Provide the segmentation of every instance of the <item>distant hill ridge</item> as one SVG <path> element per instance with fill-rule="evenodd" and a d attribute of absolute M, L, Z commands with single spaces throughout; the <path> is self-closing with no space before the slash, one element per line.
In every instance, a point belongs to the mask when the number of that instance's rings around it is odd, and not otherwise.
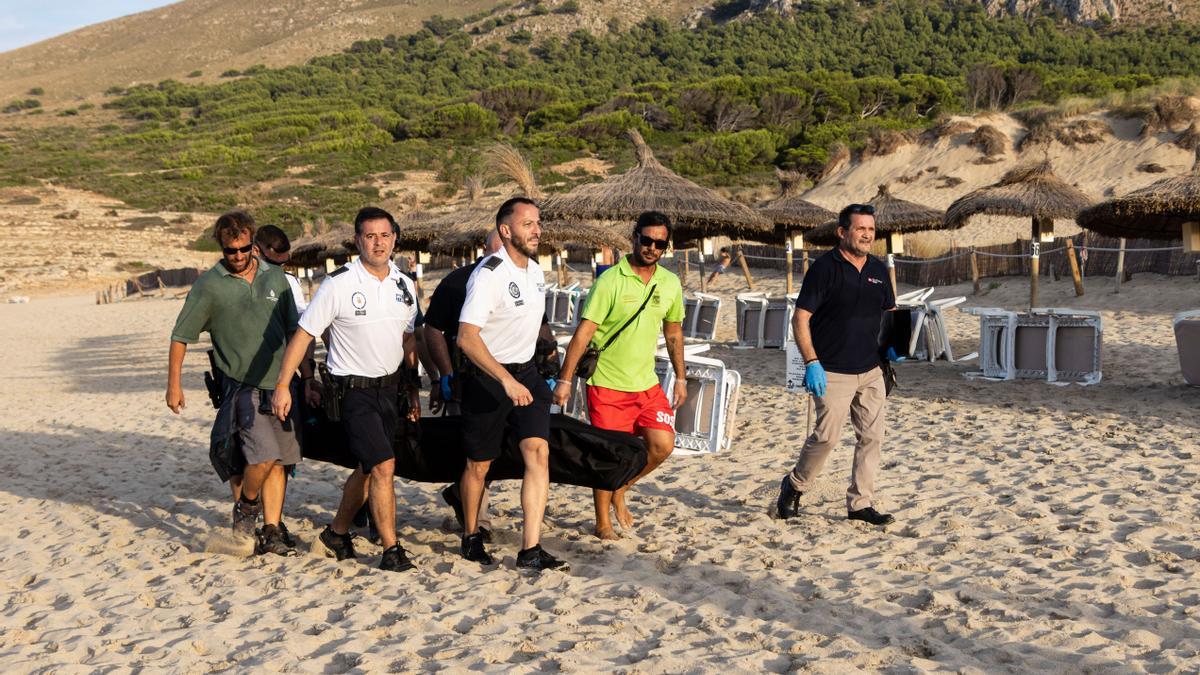
<path fill-rule="evenodd" d="M 703 17 L 732 18 L 742 13 L 792 10 L 807 0 L 737 0 L 718 2 L 707 0 L 548 0 L 544 2 L 498 3 L 493 0 L 239 0 L 183 0 L 168 6 L 97 24 L 23 48 L 0 54 L 0 101 L 20 97 L 33 87 L 44 89 L 46 102 L 63 102 L 95 96 L 111 86 L 193 77 L 206 81 L 215 81 L 222 72 L 262 64 L 275 67 L 301 63 L 315 56 L 341 51 L 356 41 L 410 33 L 435 14 L 451 18 L 484 15 L 491 10 L 518 15 L 516 25 L 506 29 L 527 28 L 536 35 L 565 34 L 580 28 L 601 33 L 612 19 L 625 26 L 652 15 L 692 24 Z M 1033 16 L 1049 5 L 1059 15 L 1075 22 L 1187 20 L 1200 16 L 1198 0 L 981 0 L 989 13 Z M 553 11 L 567 2 L 574 2 L 576 10 L 567 14 Z M 548 12 L 531 12 L 539 3 Z"/>

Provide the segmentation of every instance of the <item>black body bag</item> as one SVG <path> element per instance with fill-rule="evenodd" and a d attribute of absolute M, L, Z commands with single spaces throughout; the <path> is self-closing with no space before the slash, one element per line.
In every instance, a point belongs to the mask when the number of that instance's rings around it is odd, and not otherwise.
<path fill-rule="evenodd" d="M 641 437 L 622 432 L 600 429 L 561 414 L 555 414 L 551 416 L 549 447 L 549 477 L 551 483 L 610 490 L 622 487 L 645 467 L 648 451 Z M 419 424 L 402 421 L 393 443 L 396 460 L 395 475 L 414 481 L 437 483 L 457 482 L 461 478 L 466 462 L 463 446 L 461 417 L 456 416 L 422 418 Z M 346 438 L 341 424 L 328 422 L 322 413 L 318 412 L 306 425 L 302 437 L 302 455 L 308 459 L 333 463 L 348 468 L 357 467 L 357 461 L 345 450 Z M 500 456 L 491 465 L 487 480 L 520 480 L 524 474 L 524 464 L 517 440 L 506 430 Z"/>

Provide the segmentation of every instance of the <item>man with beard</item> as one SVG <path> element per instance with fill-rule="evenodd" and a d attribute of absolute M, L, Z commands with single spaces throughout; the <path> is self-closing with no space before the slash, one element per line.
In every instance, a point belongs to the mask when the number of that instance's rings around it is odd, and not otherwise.
<path fill-rule="evenodd" d="M 506 427 L 515 434 L 525 466 L 520 495 L 523 513 L 523 546 L 515 560 L 519 570 L 534 572 L 550 569 L 566 570 L 567 564 L 544 550 L 539 543 L 549 484 L 548 455 L 550 388 L 537 372 L 534 357 L 545 308 L 544 276 L 535 259 L 541 231 L 538 205 L 528 198 L 515 197 L 503 203 L 496 214 L 496 228 L 503 246 L 477 266 L 468 281 L 466 297 L 459 319 L 458 345 L 472 366 L 463 374 L 462 403 L 466 466 L 460 481 L 464 514 L 463 558 L 489 566 L 494 560 L 486 550 L 478 520 L 485 480 L 491 464 L 499 455 Z"/>
<path fill-rule="evenodd" d="M 782 478 L 775 508 L 778 517 L 785 520 L 797 515 L 800 497 L 819 473 L 831 450 L 836 446 L 846 417 L 849 413 L 857 440 L 847 498 L 848 518 L 882 527 L 895 521 L 892 515 L 880 513 L 873 507 L 872 499 L 884 430 L 885 384 L 882 372 L 878 343 L 883 313 L 895 309 L 895 300 L 884 262 L 868 254 L 875 237 L 874 207 L 853 203 L 840 211 L 837 230 L 839 245 L 815 261 L 807 273 L 797 298 L 793 324 L 795 339 L 805 363 L 805 385 L 815 401 L 816 419 L 814 431 L 806 440 L 795 468 Z"/>
<path fill-rule="evenodd" d="M 414 332 L 417 307 L 415 286 L 390 260 L 396 239 L 395 221 L 387 211 L 372 206 L 360 209 L 353 224 L 360 258 L 333 272 L 321 285 L 303 316 L 284 356 L 284 372 L 300 363 L 314 338 L 329 329 L 327 364 L 335 390 L 322 392 L 324 396 L 342 396 L 341 421 L 347 437 L 347 449 L 360 465 L 347 479 L 334 520 L 319 536 L 320 542 L 339 560 L 357 557 L 349 530 L 356 513 L 367 501 L 383 547 L 380 570 L 405 571 L 414 567 L 396 538 L 394 473 L 395 458 L 392 440 L 400 422 L 400 392 L 407 394 L 409 420 L 420 418 Z M 283 394 L 275 398 L 274 411 L 281 420 L 289 414 L 292 399 Z"/>
<path fill-rule="evenodd" d="M 280 523 L 286 486 L 285 466 L 300 463 L 300 454 L 295 421 L 285 416 L 277 419 L 270 413 L 273 395 L 288 396 L 287 388 L 299 361 L 285 369 L 281 367 L 284 345 L 298 323 L 291 290 L 281 270 L 252 254 L 255 221 L 243 211 L 234 211 L 218 217 L 212 235 L 222 248 L 223 259 L 197 279 L 187 297 L 171 336 L 166 404 L 177 415 L 185 405 L 181 382 L 181 369 L 188 345 L 197 342 L 202 331 L 210 333 L 217 369 L 223 377 L 223 401 L 211 434 L 210 453 L 221 477 L 232 484 L 235 499 L 231 528 L 237 536 L 253 536 L 260 514 L 265 524 L 258 536 L 257 551 L 285 555 L 291 554 L 290 538 Z M 277 380 L 284 389 L 273 392 Z"/>
<path fill-rule="evenodd" d="M 632 233 L 632 253 L 599 276 L 588 295 L 579 326 L 569 343 L 554 393 L 555 403 L 562 406 L 570 399 L 575 368 L 589 345 L 601 350 L 595 372 L 588 381 L 587 396 L 589 416 L 593 426 L 639 434 L 646 440 L 648 455 L 646 467 L 626 485 L 615 491 L 593 490 L 596 519 L 595 535 L 602 539 L 617 539 L 609 514 L 612 509 L 623 529 L 631 529 L 634 521 L 624 501 L 628 487 L 658 467 L 674 451 L 674 411 L 686 401 L 687 389 L 681 322 L 684 316 L 682 288 L 678 277 L 657 263 L 670 242 L 671 224 L 666 215 L 655 212 L 640 214 Z M 675 376 L 672 401 L 668 401 L 655 372 L 655 357 L 660 330 L 665 337 Z"/>

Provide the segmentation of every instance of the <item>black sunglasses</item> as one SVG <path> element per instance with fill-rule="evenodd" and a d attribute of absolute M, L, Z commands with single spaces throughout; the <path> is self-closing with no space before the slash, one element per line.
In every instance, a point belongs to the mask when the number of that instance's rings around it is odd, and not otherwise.
<path fill-rule="evenodd" d="M 243 247 L 238 248 L 230 247 L 222 247 L 222 251 L 224 255 L 234 255 L 240 253 L 247 253 L 251 251 L 253 247 L 253 242 Z"/>
<path fill-rule="evenodd" d="M 875 206 L 868 204 L 851 204 L 845 209 L 848 214 L 863 215 L 875 215 Z"/>
<path fill-rule="evenodd" d="M 648 236 L 639 234 L 638 239 L 641 246 L 648 247 L 652 246 L 660 250 L 666 250 L 669 244 L 669 240 L 661 240 L 652 238 Z"/>

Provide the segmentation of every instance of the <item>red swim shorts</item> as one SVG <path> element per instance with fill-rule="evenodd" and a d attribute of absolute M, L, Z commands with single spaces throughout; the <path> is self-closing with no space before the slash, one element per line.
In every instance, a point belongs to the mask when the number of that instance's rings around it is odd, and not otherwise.
<path fill-rule="evenodd" d="M 640 392 L 624 392 L 597 386 L 588 386 L 587 393 L 588 410 L 592 425 L 605 429 L 635 433 L 637 428 L 660 429 L 674 433 L 675 414 L 661 386 L 657 385 Z"/>

